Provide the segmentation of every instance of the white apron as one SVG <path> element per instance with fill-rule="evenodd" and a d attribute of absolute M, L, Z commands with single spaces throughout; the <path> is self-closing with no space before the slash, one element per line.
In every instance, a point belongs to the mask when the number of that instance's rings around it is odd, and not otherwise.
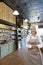
<path fill-rule="evenodd" d="M 41 59 L 39 49 L 38 48 L 34 48 L 32 49 L 28 49 L 29 51 L 28 50 L 30 58 L 29 59 L 31 63 L 31 65 L 43 65 L 41 63 Z M 32 43 L 31 45 L 38 45 L 36 43 Z M 33 40 L 34 42 L 35 38 L 34 37 L 34 41 L 30 35 L 31 40 Z M 36 40 L 38 40 L 37 37 Z"/>

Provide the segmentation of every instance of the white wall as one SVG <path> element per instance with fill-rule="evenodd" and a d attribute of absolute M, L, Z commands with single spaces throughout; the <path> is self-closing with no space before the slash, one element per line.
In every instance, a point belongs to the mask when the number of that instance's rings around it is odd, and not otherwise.
<path fill-rule="evenodd" d="M 38 28 L 38 31 L 37 31 L 39 35 L 43 35 L 43 28 Z"/>
<path fill-rule="evenodd" d="M 38 26 L 36 26 L 37 33 L 40 35 L 43 35 L 43 28 L 38 28 Z"/>

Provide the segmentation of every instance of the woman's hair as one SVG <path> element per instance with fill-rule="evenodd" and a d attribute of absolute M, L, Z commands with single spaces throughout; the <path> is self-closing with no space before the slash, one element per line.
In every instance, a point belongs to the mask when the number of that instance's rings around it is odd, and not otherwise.
<path fill-rule="evenodd" d="M 36 27 L 32 25 L 30 27 L 30 31 L 31 29 L 35 29 L 36 31 Z M 37 34 L 37 31 L 34 32 Z"/>

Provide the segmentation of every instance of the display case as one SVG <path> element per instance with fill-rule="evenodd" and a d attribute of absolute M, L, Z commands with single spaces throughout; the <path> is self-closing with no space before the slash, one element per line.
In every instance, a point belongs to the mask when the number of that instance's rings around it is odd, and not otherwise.
<path fill-rule="evenodd" d="M 15 46 L 16 34 L 16 30 L 7 29 L 1 28 L 0 29 L 0 58 L 3 58 L 4 57 L 15 50 L 16 47 Z"/>
<path fill-rule="evenodd" d="M 15 39 L 16 35 L 16 30 L 12 30 L 4 29 L 0 29 L 0 40 L 5 40 L 10 39 L 11 40 Z"/>

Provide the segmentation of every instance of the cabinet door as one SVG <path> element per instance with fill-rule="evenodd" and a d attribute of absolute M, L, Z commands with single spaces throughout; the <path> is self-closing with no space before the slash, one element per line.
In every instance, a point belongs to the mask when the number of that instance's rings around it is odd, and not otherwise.
<path fill-rule="evenodd" d="M 9 10 L 9 22 L 11 22 L 12 24 L 13 20 L 13 11 L 10 7 Z"/>
<path fill-rule="evenodd" d="M 13 16 L 13 23 L 16 24 L 16 16 Z"/>
<path fill-rule="evenodd" d="M 4 2 L 3 4 L 3 20 L 8 21 L 8 14 L 9 10 L 8 12 L 8 7 Z"/>
<path fill-rule="evenodd" d="M 13 52 L 14 50 L 14 43 L 12 42 L 11 41 L 8 45 L 8 49 L 9 53 Z"/>
<path fill-rule="evenodd" d="M 2 3 L 0 1 L 0 19 L 2 19 Z"/>
<path fill-rule="evenodd" d="M 3 57 L 7 55 L 8 53 L 8 44 L 4 44 L 1 48 L 1 57 Z"/>

